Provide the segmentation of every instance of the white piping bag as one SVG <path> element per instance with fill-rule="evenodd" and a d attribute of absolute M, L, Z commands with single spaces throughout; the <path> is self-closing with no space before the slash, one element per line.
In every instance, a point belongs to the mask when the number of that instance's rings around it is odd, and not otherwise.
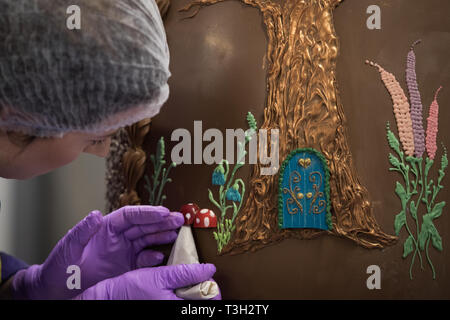
<path fill-rule="evenodd" d="M 199 263 L 199 260 L 191 228 L 190 226 L 184 225 L 180 229 L 177 240 L 173 246 L 167 265 L 190 264 Z M 175 291 L 176 295 L 180 298 L 190 300 L 207 300 L 213 298 L 219 294 L 219 289 L 217 283 L 213 281 L 205 281 L 193 286 L 184 288 L 180 288 Z"/>

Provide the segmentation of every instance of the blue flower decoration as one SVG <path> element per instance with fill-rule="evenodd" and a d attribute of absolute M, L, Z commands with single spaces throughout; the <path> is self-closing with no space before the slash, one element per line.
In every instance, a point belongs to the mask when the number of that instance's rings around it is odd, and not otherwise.
<path fill-rule="evenodd" d="M 231 201 L 240 202 L 241 200 L 241 196 L 237 188 L 236 184 L 233 188 L 228 189 L 226 193 L 226 199 Z"/>
<path fill-rule="evenodd" d="M 225 183 L 224 169 L 222 165 L 219 165 L 214 171 L 212 175 L 212 184 L 215 185 L 224 185 Z"/>

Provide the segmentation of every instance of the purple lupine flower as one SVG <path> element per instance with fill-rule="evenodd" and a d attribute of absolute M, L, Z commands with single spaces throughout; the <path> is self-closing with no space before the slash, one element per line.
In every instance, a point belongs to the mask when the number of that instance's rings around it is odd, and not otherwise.
<path fill-rule="evenodd" d="M 415 54 L 413 49 L 416 44 L 420 43 L 421 40 L 417 40 L 417 41 L 413 43 L 407 57 L 406 80 L 410 98 L 410 112 L 412 123 L 414 138 L 414 148 L 415 146 L 414 154 L 416 158 L 421 158 L 425 150 L 425 134 L 423 126 L 423 117 L 422 113 L 423 107 L 421 102 L 421 98 L 420 93 L 418 89 L 415 66 L 416 59 Z"/>

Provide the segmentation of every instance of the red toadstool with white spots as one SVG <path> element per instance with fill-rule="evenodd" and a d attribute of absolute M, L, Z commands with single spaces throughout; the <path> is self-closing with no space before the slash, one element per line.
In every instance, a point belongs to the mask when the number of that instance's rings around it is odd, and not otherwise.
<path fill-rule="evenodd" d="M 197 204 L 191 203 L 187 203 L 189 204 L 183 205 L 180 209 L 180 211 L 183 215 L 185 219 L 185 224 L 183 225 L 191 225 L 194 221 L 195 217 L 197 213 L 200 209 Z"/>
<path fill-rule="evenodd" d="M 212 228 L 217 227 L 217 218 L 213 211 L 209 209 L 203 209 L 199 211 L 198 211 L 195 218 L 194 224 L 194 228 Z"/>

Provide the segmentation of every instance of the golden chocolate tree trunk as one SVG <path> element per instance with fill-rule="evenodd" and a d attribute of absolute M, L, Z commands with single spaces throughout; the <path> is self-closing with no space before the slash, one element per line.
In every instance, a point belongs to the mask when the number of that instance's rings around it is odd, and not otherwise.
<path fill-rule="evenodd" d="M 336 80 L 336 60 L 339 50 L 339 43 L 334 29 L 332 12 L 340 0 L 289 0 L 280 2 L 259 0 L 238 0 L 260 10 L 262 14 L 268 38 L 267 57 L 268 61 L 267 82 L 267 97 L 263 123 L 260 129 L 279 129 L 279 153 L 281 162 L 293 149 L 308 147 L 321 151 L 327 160 L 330 171 L 330 182 L 333 222 L 333 230 L 328 233 L 349 238 L 367 248 L 380 248 L 395 243 L 396 237 L 385 234 L 374 219 L 366 187 L 362 186 L 357 175 L 347 141 L 346 124 L 343 107 L 340 102 Z M 236 230 L 232 239 L 222 253 L 241 253 L 249 250 L 253 251 L 275 242 L 291 237 L 302 239 L 309 239 L 328 232 L 311 229 L 278 229 L 277 210 L 278 174 L 270 176 L 260 174 L 261 165 L 257 164 L 254 168 L 249 182 L 249 195 L 236 221 Z M 225 0 L 196 0 L 181 10 L 186 11 L 194 7 L 198 9 L 192 16 L 203 6 L 214 4 Z"/>

